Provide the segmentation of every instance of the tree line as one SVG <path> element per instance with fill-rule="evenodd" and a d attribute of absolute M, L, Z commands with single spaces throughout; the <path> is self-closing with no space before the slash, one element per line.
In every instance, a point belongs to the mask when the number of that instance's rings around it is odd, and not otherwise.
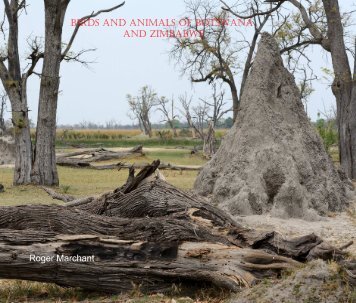
<path fill-rule="evenodd" d="M 219 88 L 217 84 L 213 82 L 212 87 L 212 93 L 210 97 L 206 99 L 200 98 L 198 102 L 193 103 L 193 97 L 186 94 L 180 95 L 177 100 L 174 98 L 169 99 L 164 96 L 159 97 L 155 91 L 151 87 L 147 86 L 142 87 L 136 96 L 127 95 L 127 99 L 130 109 L 129 116 L 134 120 L 138 122 L 139 127 L 144 134 L 152 138 L 153 133 L 153 129 L 151 121 L 151 115 L 153 111 L 161 112 L 162 118 L 162 122 L 172 130 L 174 137 L 178 136 L 177 130 L 179 123 L 179 119 L 183 118 L 185 123 L 192 132 L 194 137 L 200 138 L 204 143 L 203 148 L 204 154 L 208 159 L 216 152 L 216 144 L 215 129 L 222 124 L 225 115 L 232 111 L 232 108 L 227 106 L 225 99 L 225 92 Z M 226 120 L 226 125 L 231 120 Z"/>

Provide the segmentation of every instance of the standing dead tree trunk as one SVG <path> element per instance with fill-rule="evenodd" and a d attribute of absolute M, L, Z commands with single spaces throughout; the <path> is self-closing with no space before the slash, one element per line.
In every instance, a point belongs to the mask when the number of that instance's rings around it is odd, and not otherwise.
<path fill-rule="evenodd" d="M 199 33 L 196 37 L 188 38 L 181 38 L 175 37 L 175 43 L 171 51 L 171 55 L 178 63 L 182 64 L 182 73 L 189 73 L 192 83 L 199 83 L 206 82 L 211 84 L 218 80 L 228 85 L 230 89 L 232 99 L 233 117 L 235 121 L 238 112 L 239 102 L 239 98 L 238 89 L 234 74 L 236 72 L 234 64 L 239 50 L 235 47 L 231 47 L 231 35 L 225 22 L 219 22 L 219 20 L 225 20 L 229 19 L 228 13 L 224 11 L 217 12 L 215 6 L 208 1 L 192 1 L 186 1 L 186 8 L 188 16 L 193 20 L 187 28 L 187 30 Z M 219 24 L 210 25 L 209 21 L 200 23 L 199 20 L 216 20 Z"/>
<path fill-rule="evenodd" d="M 6 107 L 6 102 L 7 98 L 6 93 L 2 93 L 4 94 L 0 95 L 0 136 L 2 131 L 3 132 L 4 132 L 6 128 L 5 125 L 5 120 L 4 115 Z"/>
<path fill-rule="evenodd" d="M 203 142 L 203 150 L 205 157 L 210 158 L 216 153 L 216 144 L 215 129 L 222 117 L 233 109 L 230 109 L 225 110 L 226 103 L 224 100 L 225 92 L 223 91 L 218 92 L 216 83 L 212 83 L 213 92 L 209 99 L 211 100 L 200 99 L 201 102 L 196 106 L 191 106 L 192 99 L 188 100 L 187 95 L 179 97 L 183 110 L 181 111 L 184 115 L 189 125 Z"/>
<path fill-rule="evenodd" d="M 61 1 L 53 0 L 45 0 L 45 43 L 43 63 L 41 78 L 39 102 L 36 136 L 36 142 L 34 156 L 34 165 L 32 173 L 32 179 L 36 184 L 51 185 L 59 185 L 59 180 L 56 165 L 55 147 L 56 129 L 56 122 L 57 106 L 59 87 L 59 76 L 60 66 L 62 59 L 62 30 L 65 14 L 70 0 Z"/>
<path fill-rule="evenodd" d="M 294 239 L 284 239 L 274 232 L 259 232 L 244 228 L 222 211 L 206 203 L 198 197 L 186 193 L 162 181 L 151 176 L 160 164 L 158 160 L 145 168 L 136 176 L 130 170 L 130 177 L 125 185 L 112 192 L 80 205 L 57 206 L 33 205 L 14 207 L 0 207 L 0 278 L 23 279 L 55 283 L 65 286 L 74 286 L 97 291 L 116 292 L 129 291 L 137 287 L 144 292 L 162 292 L 170 289 L 172 283 L 178 283 L 184 286 L 199 285 L 203 282 L 237 291 L 243 287 L 251 285 L 262 278 L 279 275 L 282 269 L 298 267 L 300 262 L 316 258 L 330 259 L 330 258 L 343 259 L 343 252 L 330 246 L 317 236 L 311 235 Z"/>
<path fill-rule="evenodd" d="M 184 116 L 189 127 L 192 132 L 192 134 L 193 138 L 197 138 L 199 136 L 198 133 L 197 129 L 195 129 L 194 123 L 191 114 L 191 109 L 192 97 L 189 98 L 187 94 L 186 94 L 178 97 L 180 103 L 182 108 L 181 113 Z"/>
<path fill-rule="evenodd" d="M 23 73 L 20 62 L 18 37 L 19 35 L 19 27 L 18 29 L 19 16 L 25 7 L 25 1 L 9 0 L 4 0 L 5 13 L 5 17 L 8 24 L 6 55 L 0 55 L 0 77 L 5 90 L 11 105 L 12 117 L 11 117 L 14 128 L 15 146 L 16 150 L 15 155 L 15 166 L 13 183 L 16 185 L 31 183 L 32 155 L 32 147 L 30 135 L 30 126 L 28 114 L 27 93 L 27 80 L 33 72 L 36 65 L 41 57 L 38 47 L 35 42 L 32 46 L 32 52 L 29 57 L 30 61 L 29 68 Z M 6 36 L 2 26 L 1 30 L 6 38 Z"/>
<path fill-rule="evenodd" d="M 332 87 L 333 93 L 336 99 L 337 107 L 337 118 L 339 133 L 339 150 L 341 166 L 348 177 L 356 179 L 356 123 L 354 122 L 356 115 L 356 82 L 352 75 L 346 51 L 344 39 L 344 31 L 339 6 L 337 0 L 323 0 L 328 26 L 327 37 L 328 35 L 329 51 L 331 55 L 335 77 Z"/>
<path fill-rule="evenodd" d="M 211 96 L 211 101 L 203 100 L 204 104 L 209 108 L 211 113 L 208 113 L 208 118 L 207 120 L 208 128 L 204 136 L 204 143 L 203 150 L 206 157 L 210 159 L 215 153 L 217 148 L 216 145 L 215 129 L 218 125 L 219 121 L 221 120 L 223 116 L 233 110 L 231 109 L 224 110 L 226 103 L 224 101 L 225 91 L 218 92 L 216 83 L 212 83 L 213 92 Z"/>
<path fill-rule="evenodd" d="M 123 6 L 124 2 L 112 8 L 93 13 L 80 19 L 75 28 L 69 42 L 62 53 L 62 29 L 65 16 L 70 0 L 44 0 L 45 6 L 45 43 L 43 57 L 43 64 L 41 78 L 36 137 L 36 143 L 34 153 L 34 162 L 31 177 L 33 183 L 45 185 L 58 185 L 59 181 L 56 165 L 55 145 L 57 105 L 60 80 L 59 72 L 62 60 L 71 61 L 75 61 L 83 63 L 80 59 L 80 55 L 87 51 L 82 51 L 75 55 L 71 55 L 69 52 L 80 27 L 83 24 L 89 19 L 104 13 L 110 12 Z"/>
<path fill-rule="evenodd" d="M 208 124 L 208 128 L 204 136 L 203 152 L 205 156 L 209 159 L 215 154 L 216 150 L 216 144 L 215 129 L 212 121 L 211 120 Z"/>
<path fill-rule="evenodd" d="M 159 106 L 157 110 L 159 111 L 163 114 L 164 118 L 163 122 L 166 122 L 172 130 L 173 132 L 173 136 L 175 137 L 179 136 L 177 134 L 177 128 L 175 124 L 176 120 L 178 116 L 174 114 L 175 110 L 174 105 L 174 100 L 173 96 L 171 102 L 165 97 L 161 97 L 158 102 L 158 106 Z M 170 109 L 167 108 L 167 105 L 170 105 Z"/>
<path fill-rule="evenodd" d="M 86 51 L 83 51 L 73 56 L 69 52 L 81 24 L 90 18 L 116 9 L 125 4 L 123 3 L 110 9 L 102 10 L 80 19 L 66 48 L 61 55 L 62 42 L 61 37 L 62 28 L 65 12 L 70 0 L 45 0 L 45 23 L 46 27 L 45 38 L 45 51 L 41 51 L 41 46 L 35 38 L 32 42 L 30 54 L 26 59 L 30 61 L 27 70 L 21 69 L 19 49 L 19 30 L 18 25 L 20 13 L 26 8 L 26 1 L 10 0 L 3 0 L 5 16 L 0 30 L 7 39 L 5 46 L 6 52 L 0 55 L 0 78 L 11 103 L 12 121 L 14 128 L 16 152 L 14 179 L 14 185 L 33 183 L 46 184 L 50 185 L 59 183 L 55 163 L 55 152 L 54 148 L 55 132 L 55 126 L 59 81 L 59 67 L 62 60 L 68 61 L 73 60 L 82 62 L 78 57 Z M 32 153 L 32 146 L 30 134 L 29 111 L 27 101 L 27 80 L 35 72 L 36 64 L 44 58 L 42 73 L 38 73 L 41 77 L 40 97 L 36 139 L 35 153 Z M 4 31 L 4 23 L 8 22 L 8 30 Z"/>
<path fill-rule="evenodd" d="M 127 99 L 131 112 L 134 116 L 129 116 L 133 119 L 137 119 L 141 128 L 144 130 L 145 135 L 152 137 L 152 128 L 150 118 L 151 111 L 153 107 L 157 106 L 159 104 L 159 100 L 155 91 L 151 87 L 145 86 L 140 90 L 140 94 L 136 97 L 134 97 L 129 94 L 127 95 Z"/>

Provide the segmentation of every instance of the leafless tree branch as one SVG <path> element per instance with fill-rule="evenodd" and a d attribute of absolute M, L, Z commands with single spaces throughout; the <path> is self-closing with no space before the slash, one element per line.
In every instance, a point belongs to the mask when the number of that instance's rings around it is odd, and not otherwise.
<path fill-rule="evenodd" d="M 90 14 L 79 19 L 77 23 L 69 41 L 67 45 L 62 54 L 62 60 L 66 60 L 64 59 L 68 57 L 68 54 L 70 50 L 77 35 L 80 28 L 85 22 L 91 18 L 94 18 L 100 15 L 101 14 L 111 12 L 121 7 L 125 4 L 125 1 L 120 4 L 110 8 L 97 11 L 98 12 L 93 12 Z"/>

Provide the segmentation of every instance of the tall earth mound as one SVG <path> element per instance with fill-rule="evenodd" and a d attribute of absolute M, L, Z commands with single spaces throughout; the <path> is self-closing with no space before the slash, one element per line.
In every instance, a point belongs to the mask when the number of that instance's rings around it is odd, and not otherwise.
<path fill-rule="evenodd" d="M 311 220 L 330 211 L 341 211 L 348 203 L 348 189 L 340 177 L 324 147 L 321 139 L 308 119 L 300 99 L 300 94 L 293 75 L 284 67 L 277 43 L 269 34 L 263 33 L 257 53 L 241 99 L 241 106 L 237 121 L 224 139 L 220 148 L 213 158 L 201 171 L 195 183 L 195 188 L 199 194 L 206 196 L 212 194 L 212 200 L 233 215 L 242 215 L 269 213 L 274 216 L 285 217 L 297 217 Z"/>

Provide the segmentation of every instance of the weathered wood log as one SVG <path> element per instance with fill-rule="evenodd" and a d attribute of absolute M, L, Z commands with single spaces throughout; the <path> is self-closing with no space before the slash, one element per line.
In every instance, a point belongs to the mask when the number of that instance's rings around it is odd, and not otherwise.
<path fill-rule="evenodd" d="M 136 147 L 135 147 L 128 151 L 119 152 L 115 152 L 111 151 L 101 148 L 97 149 L 85 150 L 80 151 L 66 154 L 59 156 L 56 161 L 58 165 L 62 166 L 77 167 L 91 167 L 90 163 L 109 160 L 122 159 L 134 156 L 143 155 L 143 150 L 141 145 Z"/>
<path fill-rule="evenodd" d="M 119 162 L 119 163 L 115 164 L 105 165 L 91 165 L 87 167 L 89 168 L 98 170 L 102 170 L 117 169 L 119 170 L 124 169 L 129 169 L 132 167 L 136 169 L 141 169 L 150 164 L 146 163 L 139 163 L 135 164 Z M 160 170 L 164 170 L 183 171 L 200 171 L 202 168 L 202 166 L 194 165 L 187 166 L 183 165 L 177 165 L 169 163 L 161 163 L 159 167 Z"/>
<path fill-rule="evenodd" d="M 348 261 L 344 261 L 341 263 L 344 270 L 347 276 L 348 282 L 354 287 L 356 287 L 356 262 L 355 260 L 352 260 Z"/>
<path fill-rule="evenodd" d="M 66 286 L 73 286 L 110 292 L 127 291 L 139 286 L 142 291 L 163 291 L 168 289 L 172 283 L 187 285 L 204 282 L 236 291 L 245 286 L 250 286 L 261 278 L 280 275 L 281 270 L 298 266 L 301 262 L 320 257 L 324 259 L 342 259 L 344 255 L 342 251 L 330 246 L 314 234 L 294 239 L 285 239 L 274 232 L 261 232 L 243 227 L 222 211 L 216 208 L 197 196 L 182 191 L 152 176 L 160 162 L 156 161 L 135 176 L 132 168 L 127 183 L 114 191 L 78 205 L 61 206 L 31 205 L 11 207 L 0 207 L 0 278 L 23 279 L 51 282 Z M 32 254 L 41 257 L 53 257 L 53 261 L 45 263 L 31 261 Z M 94 255 L 94 261 L 76 262 L 78 258 Z M 68 258 L 67 262 L 62 262 L 62 258 Z"/>
<path fill-rule="evenodd" d="M 2 230 L 0 237 L 0 276 L 4 278 L 17 279 L 19 278 L 44 282 L 52 282 L 66 286 L 72 286 L 100 290 L 107 292 L 118 292 L 129 291 L 136 287 L 145 292 L 169 291 L 173 283 L 191 282 L 195 281 L 199 283 L 205 282 L 236 291 L 246 286 L 252 285 L 257 279 L 278 274 L 281 270 L 298 266 L 298 263 L 290 259 L 250 249 L 241 249 L 216 243 L 194 242 L 185 242 L 180 244 L 176 242 L 166 242 L 126 241 L 116 237 L 84 235 L 77 236 L 61 235 L 45 232 Z"/>
<path fill-rule="evenodd" d="M 48 187 L 42 187 L 42 189 L 48 193 L 52 198 L 56 200 L 60 200 L 64 202 L 70 202 L 76 200 L 76 198 L 74 196 L 63 194 L 57 192 L 53 189 Z"/>
<path fill-rule="evenodd" d="M 116 169 L 118 170 L 125 169 L 129 169 L 132 167 L 136 169 L 142 169 L 150 164 L 147 163 L 133 163 L 135 164 L 130 163 L 120 162 L 115 164 L 99 165 L 94 165 L 87 162 L 83 162 L 75 160 L 65 160 L 63 161 L 61 160 L 57 162 L 58 165 L 63 166 L 77 168 L 84 168 L 96 170 L 112 170 Z M 202 166 L 196 165 L 187 166 L 183 165 L 179 165 L 168 163 L 161 163 L 159 167 L 160 170 L 186 171 L 200 171 L 202 168 Z"/>
<path fill-rule="evenodd" d="M 268 237 L 262 234 L 259 238 L 255 232 L 244 229 L 234 235 L 226 236 L 227 230 L 213 230 L 207 226 L 199 225 L 199 221 L 190 222 L 179 218 L 123 218 L 92 215 L 79 210 L 61 206 L 32 206 L 10 207 L 0 208 L 0 278 L 25 279 L 56 283 L 60 285 L 114 292 L 126 291 L 140 285 L 142 291 L 160 291 L 167 290 L 171 283 L 189 284 L 193 281 L 207 282 L 236 291 L 245 286 L 250 286 L 261 278 L 280 275 L 281 270 L 298 266 L 298 262 L 289 258 L 267 252 L 263 249 L 254 249 L 262 245 L 261 241 L 268 244 Z M 308 243 L 315 242 L 316 236 L 294 240 L 285 243 L 305 251 L 309 250 Z M 31 256 L 48 257 L 53 261 L 42 264 L 38 261 L 31 260 Z M 75 262 L 78 256 L 85 257 L 94 255 L 94 262 Z M 63 261 L 67 256 L 69 261 Z"/>
<path fill-rule="evenodd" d="M 147 165 L 138 173 L 136 177 L 134 175 L 135 169 L 132 165 L 129 170 L 129 175 L 126 183 L 121 187 L 115 190 L 114 193 L 119 191 L 123 193 L 127 193 L 137 188 L 137 186 L 143 182 L 143 180 L 148 179 L 154 172 L 158 178 L 163 176 L 159 173 L 158 168 L 160 165 L 160 160 L 156 160 L 151 164 Z M 94 196 L 75 199 L 73 196 L 61 194 L 57 192 L 51 188 L 41 187 L 54 199 L 59 200 L 65 202 L 71 202 L 66 205 L 71 207 L 86 204 L 90 202 L 94 202 L 100 199 L 101 200 L 112 193 L 110 192 L 103 194 L 99 197 Z"/>

